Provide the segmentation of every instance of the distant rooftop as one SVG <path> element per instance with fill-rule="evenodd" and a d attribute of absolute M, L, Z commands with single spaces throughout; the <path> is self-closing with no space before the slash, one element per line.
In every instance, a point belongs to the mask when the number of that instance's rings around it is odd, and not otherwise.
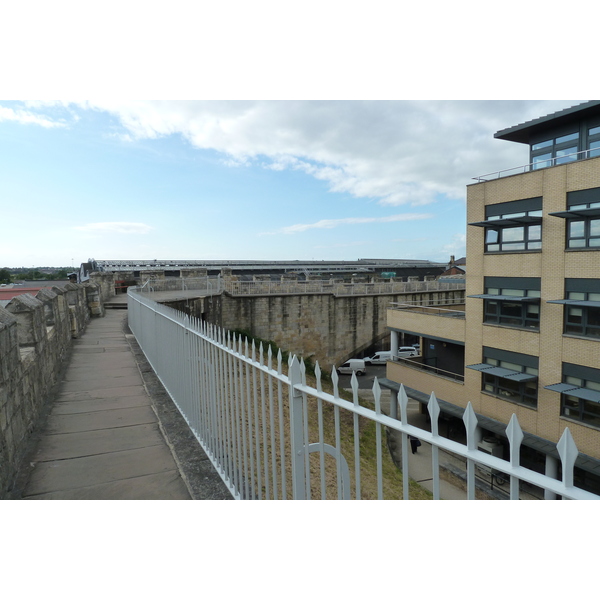
<path fill-rule="evenodd" d="M 521 143 L 529 144 L 531 137 L 540 131 L 547 129 L 549 125 L 556 127 L 564 125 L 597 115 L 600 116 L 600 101 L 588 101 L 557 112 L 522 123 L 499 131 L 494 134 L 494 138 Z"/>

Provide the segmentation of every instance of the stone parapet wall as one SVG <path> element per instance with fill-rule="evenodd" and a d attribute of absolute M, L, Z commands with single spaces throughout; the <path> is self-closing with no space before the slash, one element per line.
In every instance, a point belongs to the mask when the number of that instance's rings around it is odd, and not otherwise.
<path fill-rule="evenodd" d="M 36 296 L 25 294 L 14 297 L 4 308 L 0 307 L 0 498 L 5 497 L 11 486 L 31 433 L 50 397 L 52 388 L 57 382 L 68 357 L 72 339 L 80 336 L 92 316 L 102 316 L 104 312 L 100 286 L 90 283 L 69 285 L 40 290 Z"/>

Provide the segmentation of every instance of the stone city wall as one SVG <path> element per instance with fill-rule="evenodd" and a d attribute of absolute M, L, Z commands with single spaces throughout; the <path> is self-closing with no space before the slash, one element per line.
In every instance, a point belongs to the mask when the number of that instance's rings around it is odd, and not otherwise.
<path fill-rule="evenodd" d="M 244 330 L 259 338 L 273 341 L 281 348 L 304 357 L 319 361 L 321 368 L 328 370 L 361 352 L 389 334 L 387 323 L 387 310 L 391 303 L 411 303 L 434 304 L 438 302 L 449 304 L 464 300 L 464 289 L 447 291 L 398 294 L 339 296 L 332 294 L 302 294 L 251 296 L 234 296 L 225 292 L 221 297 L 221 304 L 213 310 L 205 310 L 205 319 L 227 329 Z"/>
<path fill-rule="evenodd" d="M 69 283 L 64 286 L 40 290 L 35 297 L 29 294 L 14 297 L 4 308 L 0 306 L 0 498 L 5 497 L 11 486 L 26 448 L 29 437 L 50 397 L 53 386 L 57 383 L 68 358 L 72 339 L 80 336 L 91 317 L 99 317 L 104 315 L 101 286 L 91 283 L 79 284 Z"/>

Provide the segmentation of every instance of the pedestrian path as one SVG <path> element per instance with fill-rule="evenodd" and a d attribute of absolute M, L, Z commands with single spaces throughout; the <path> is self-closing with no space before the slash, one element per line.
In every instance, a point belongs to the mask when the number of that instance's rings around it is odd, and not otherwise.
<path fill-rule="evenodd" d="M 28 479 L 22 493 L 22 499 L 191 499 L 191 494 L 181 475 L 173 454 L 163 435 L 123 328 L 127 312 L 120 310 L 109 310 L 103 318 L 93 319 L 80 339 L 74 340 L 72 356 L 36 450 L 31 455 Z"/>

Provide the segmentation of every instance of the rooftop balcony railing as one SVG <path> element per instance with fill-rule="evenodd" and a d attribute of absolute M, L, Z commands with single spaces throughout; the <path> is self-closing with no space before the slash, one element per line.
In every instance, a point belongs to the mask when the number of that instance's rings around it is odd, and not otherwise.
<path fill-rule="evenodd" d="M 407 367 L 420 370 L 427 371 L 438 376 L 445 377 L 452 380 L 463 383 L 464 381 L 464 374 L 448 371 L 426 363 L 423 356 L 412 358 L 392 357 L 392 362 L 395 362 Z"/>
<path fill-rule="evenodd" d="M 444 305 L 432 305 L 430 306 L 421 304 L 401 303 L 390 303 L 389 308 L 393 310 L 400 310 L 432 316 L 436 316 L 465 319 L 465 311 L 455 308 L 463 305 L 462 304 Z M 452 305 L 454 308 L 446 308 Z"/>
<path fill-rule="evenodd" d="M 596 148 L 585 150 L 570 154 L 537 161 L 525 165 L 490 173 L 472 178 L 478 182 L 482 182 L 489 181 L 509 176 L 533 171 L 565 164 L 572 162 L 600 156 L 600 148 Z"/>

